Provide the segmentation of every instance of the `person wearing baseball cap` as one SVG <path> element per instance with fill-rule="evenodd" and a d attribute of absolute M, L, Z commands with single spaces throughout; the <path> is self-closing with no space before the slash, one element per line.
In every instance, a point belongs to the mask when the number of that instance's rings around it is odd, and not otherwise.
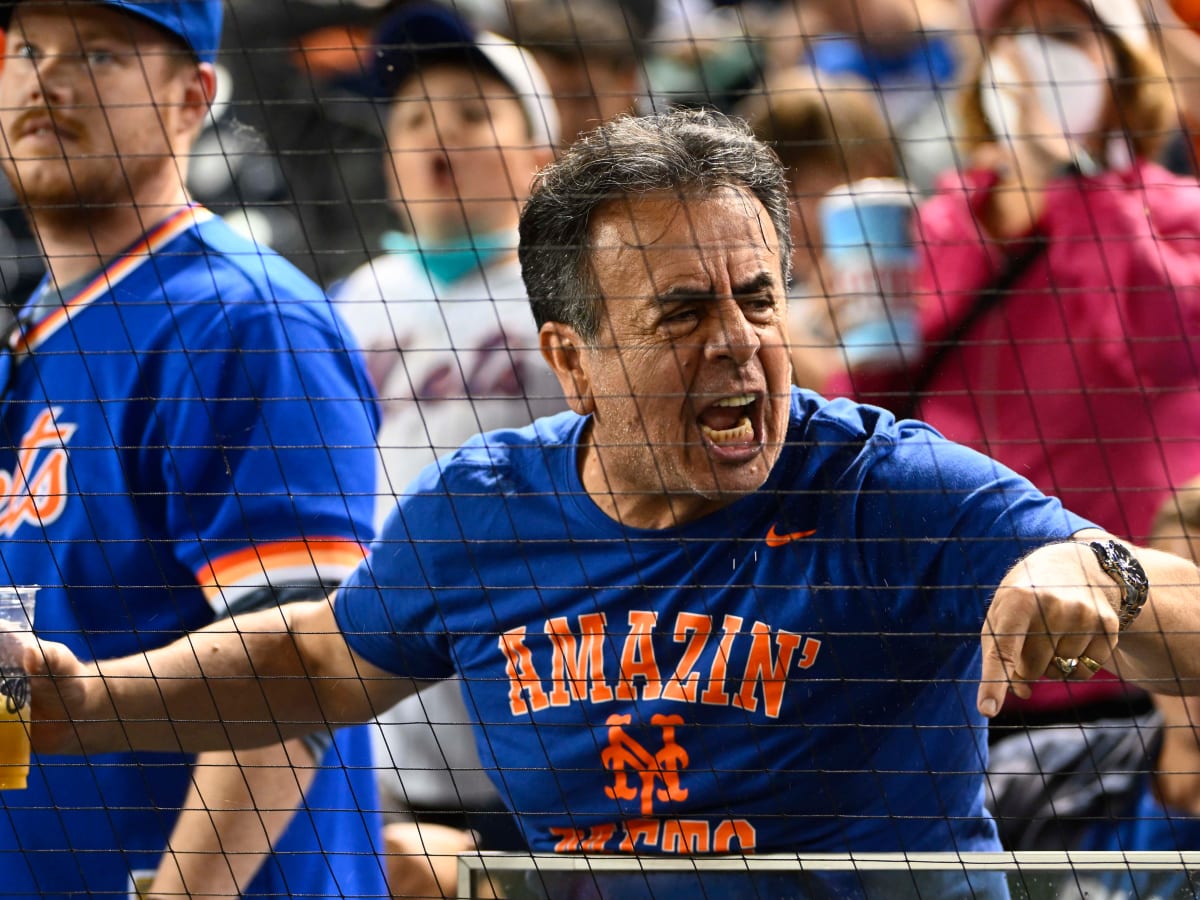
<path fill-rule="evenodd" d="M 372 68 L 380 96 L 385 97 L 388 152 L 383 161 L 390 198 L 404 229 L 388 235 L 383 253 L 353 272 L 335 294 L 340 313 L 366 351 L 375 386 L 384 400 L 376 525 L 380 526 L 396 506 L 396 498 L 427 464 L 481 430 L 526 425 L 534 416 L 566 408 L 560 387 L 542 357 L 517 258 L 519 212 L 536 171 L 551 160 L 560 133 L 554 97 L 532 53 L 500 36 L 480 29 L 446 6 L 412 2 L 399 8 L 377 28 Z M 390 883 L 396 896 L 453 896 L 457 874 L 456 853 L 474 849 L 521 850 L 524 844 L 477 754 L 459 682 L 446 680 L 381 715 L 377 754 Z"/>
<path fill-rule="evenodd" d="M 534 173 L 551 159 L 559 140 L 559 123 L 552 91 L 532 54 L 501 36 L 477 29 L 451 9 L 430 2 L 401 5 L 377 30 L 373 70 L 380 95 L 387 99 L 387 143 L 391 153 L 384 167 L 393 205 L 405 226 L 404 236 L 393 239 L 391 246 L 413 251 L 432 277 L 449 284 L 472 272 L 476 263 L 515 257 L 515 230 L 520 206 Z"/>
<path fill-rule="evenodd" d="M 435 3 L 413 3 L 402 6 L 382 23 L 375 35 L 374 71 L 377 84 L 384 96 L 392 97 L 411 79 L 420 75 L 422 69 L 437 62 L 455 62 L 481 74 L 497 76 L 518 100 L 526 117 L 531 144 L 540 147 L 555 146 L 558 140 L 558 119 L 553 95 L 544 74 L 531 53 L 498 34 L 475 29 L 470 21 L 449 8 Z"/>
<path fill-rule="evenodd" d="M 1200 189 L 1195 178 L 1174 175 L 1154 161 L 1178 125 L 1170 85 L 1137 0 L 974 0 L 966 5 L 980 42 L 983 58 L 961 93 L 965 171 L 945 174 L 937 195 L 920 208 L 923 357 L 909 370 L 857 371 L 834 377 L 824 388 L 895 406 L 896 396 L 914 397 L 903 411 L 916 413 L 953 439 L 978 447 L 1063 499 L 1069 507 L 1117 534 L 1144 541 L 1160 508 L 1174 508 L 1176 487 L 1200 472 L 1194 435 L 1200 434 L 1200 376 L 1193 351 L 1200 333 L 1200 251 Z M 1107 672 L 1083 686 L 1043 681 L 1028 700 L 1011 696 L 1001 715 L 1011 725 L 1137 712 L 1147 701 Z"/>
<path fill-rule="evenodd" d="M 143 650 L 243 610 L 324 596 L 362 555 L 369 538 L 376 416 L 364 367 L 344 343 L 330 304 L 319 288 L 272 251 L 238 234 L 189 197 L 185 186 L 191 149 L 214 97 L 222 13 L 220 1 L 25 0 L 0 6 L 7 59 L 0 75 L 0 162 L 39 241 L 48 271 L 2 340 L 0 424 L 8 438 L 0 448 L 0 558 L 7 583 L 38 585 L 35 630 L 58 635 L 90 660 Z M 36 755 L 25 790 L 0 794 L 0 848 L 5 896 L 383 896 L 387 888 L 376 858 L 380 830 L 366 727 L 314 742 L 277 744 L 241 754 L 114 754 L 81 762 Z M 325 447 L 322 435 L 337 435 L 337 447 Z"/>

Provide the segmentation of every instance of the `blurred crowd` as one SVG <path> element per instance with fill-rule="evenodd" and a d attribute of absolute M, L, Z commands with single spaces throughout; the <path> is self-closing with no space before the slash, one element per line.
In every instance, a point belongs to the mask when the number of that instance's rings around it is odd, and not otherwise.
<path fill-rule="evenodd" d="M 617 112 L 702 104 L 760 116 L 775 106 L 770 127 L 797 132 L 781 135 L 781 147 L 832 154 L 847 141 L 832 131 L 831 121 L 871 132 L 853 143 L 866 154 L 896 155 L 903 174 L 922 191 L 955 162 L 953 93 L 979 56 L 979 41 L 963 0 L 859 0 L 853 4 L 831 0 L 657 0 L 446 0 L 480 27 L 508 36 L 535 52 L 559 104 L 563 141 Z M 385 178 L 378 162 L 386 141 L 378 89 L 370 75 L 374 30 L 398 3 L 393 0 L 229 0 L 220 66 L 220 92 L 208 127 L 196 146 L 189 184 L 197 199 L 281 252 L 320 283 L 329 287 L 382 248 L 385 234 L 404 223 L 386 199 Z M 40 256 L 6 185 L 0 201 L 0 289 L 9 301 L 20 301 L 43 271 Z M 1173 165 L 1187 168 L 1192 160 L 1179 140 L 1167 148 Z"/>
<path fill-rule="evenodd" d="M 532 50 L 548 77 L 562 122 L 562 142 L 619 112 L 704 104 L 749 117 L 769 136 L 799 179 L 797 201 L 810 212 L 796 223 L 804 230 L 815 225 L 815 201 L 836 182 L 892 172 L 926 195 L 939 175 L 966 166 L 958 89 L 968 82 L 981 57 L 981 40 L 971 0 L 857 0 L 851 4 L 834 0 L 646 0 L 445 0 L 465 17 Z M 387 233 L 403 226 L 402 215 L 386 199 L 385 177 L 379 162 L 387 141 L 380 92 L 370 73 L 375 29 L 402 0 L 229 0 L 219 94 L 209 125 L 196 146 L 189 183 L 195 198 L 278 250 L 320 283 L 330 287 L 383 247 Z M 1192 172 L 1194 160 L 1185 117 L 1200 84 L 1200 41 L 1158 0 L 1149 38 L 1168 65 L 1166 78 L 1184 117 L 1166 121 L 1157 158 L 1173 171 Z M 42 275 L 40 256 L 7 186 L 0 200 L 0 289 L 10 302 L 22 299 Z M 819 246 L 815 230 L 799 232 L 806 257 Z M 798 258 L 797 277 L 804 282 L 812 264 Z"/>

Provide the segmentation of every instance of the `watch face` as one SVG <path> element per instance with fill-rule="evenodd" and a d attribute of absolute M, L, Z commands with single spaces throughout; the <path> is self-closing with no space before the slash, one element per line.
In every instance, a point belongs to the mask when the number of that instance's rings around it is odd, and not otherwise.
<path fill-rule="evenodd" d="M 1149 588 L 1148 579 L 1140 563 L 1125 546 L 1114 541 L 1091 542 L 1103 570 L 1121 586 L 1124 594 L 1119 611 L 1120 629 L 1124 630 L 1137 616 L 1146 600 Z"/>
<path fill-rule="evenodd" d="M 1111 565 L 1116 571 L 1111 573 L 1124 580 L 1130 585 L 1136 588 L 1148 587 L 1148 581 L 1140 564 L 1123 545 L 1112 542 L 1108 542 L 1105 547 Z"/>

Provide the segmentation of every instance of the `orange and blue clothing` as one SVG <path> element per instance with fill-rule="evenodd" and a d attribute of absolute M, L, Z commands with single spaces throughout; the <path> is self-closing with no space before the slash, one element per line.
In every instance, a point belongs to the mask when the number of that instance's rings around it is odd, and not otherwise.
<path fill-rule="evenodd" d="M 201 207 L 187 206 L 172 214 L 98 273 L 60 289 L 45 283 L 20 315 L 0 361 L 5 447 L 0 448 L 0 555 L 7 583 L 40 585 L 34 625 L 40 637 L 67 644 L 82 660 L 123 656 L 157 647 L 250 603 L 334 586 L 361 561 L 372 532 L 375 408 L 365 371 L 320 289 L 277 255 L 241 237 Z M 6 896 L 128 895 L 135 881 L 157 866 L 190 780 L 191 756 L 119 753 L 83 758 L 36 756 L 27 791 L 0 793 L 0 846 Z M 303 806 L 246 893 L 252 896 L 384 896 L 386 889 L 376 852 L 379 826 L 366 728 L 340 730 L 329 746 Z"/>

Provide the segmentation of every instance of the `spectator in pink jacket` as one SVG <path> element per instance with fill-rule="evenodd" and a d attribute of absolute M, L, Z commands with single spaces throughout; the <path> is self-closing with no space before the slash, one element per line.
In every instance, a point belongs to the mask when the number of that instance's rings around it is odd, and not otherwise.
<path fill-rule="evenodd" d="M 1175 119 L 1171 95 L 1136 0 L 977 0 L 972 4 L 984 51 L 982 62 L 963 96 L 969 170 L 943 179 L 938 195 L 923 206 L 919 219 L 922 356 L 911 369 L 838 372 L 825 387 L 830 394 L 846 393 L 926 420 L 949 436 L 999 459 L 1078 512 L 1127 538 L 1145 542 L 1156 513 L 1174 503 L 1175 489 L 1200 471 L 1200 187 L 1194 178 L 1175 177 L 1152 161 Z M 1121 684 L 1110 677 L 1083 685 L 1044 682 L 1030 700 L 1005 710 L 1027 722 L 1078 717 L 1113 700 L 1125 706 Z"/>

